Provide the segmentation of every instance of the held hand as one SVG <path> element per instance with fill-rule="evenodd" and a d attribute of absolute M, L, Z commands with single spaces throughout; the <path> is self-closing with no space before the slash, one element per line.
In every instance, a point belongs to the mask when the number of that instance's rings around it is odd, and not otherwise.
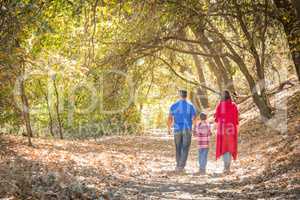
<path fill-rule="evenodd" d="M 195 131 L 192 132 L 192 133 L 195 138 L 197 136 Z"/>
<path fill-rule="evenodd" d="M 171 129 L 168 129 L 168 135 L 171 135 L 171 131 L 172 133 Z"/>

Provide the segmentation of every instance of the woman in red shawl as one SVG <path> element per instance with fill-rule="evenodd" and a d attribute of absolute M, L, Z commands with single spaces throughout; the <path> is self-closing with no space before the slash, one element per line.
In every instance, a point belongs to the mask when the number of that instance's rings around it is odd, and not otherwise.
<path fill-rule="evenodd" d="M 217 128 L 216 151 L 216 159 L 223 155 L 224 167 L 224 172 L 229 173 L 230 171 L 231 155 L 235 161 L 237 157 L 237 146 L 238 138 L 237 140 L 238 124 L 239 124 L 238 119 L 238 109 L 236 105 L 232 100 L 229 91 L 225 90 L 222 95 L 222 98 L 216 109 L 215 116 L 215 121 L 217 124 Z"/>

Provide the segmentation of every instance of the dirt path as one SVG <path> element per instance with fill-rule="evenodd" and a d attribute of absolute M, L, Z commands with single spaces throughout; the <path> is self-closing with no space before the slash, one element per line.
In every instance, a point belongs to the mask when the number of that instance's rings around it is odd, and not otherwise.
<path fill-rule="evenodd" d="M 273 182 L 278 182 L 278 177 L 288 178 L 281 165 L 280 172 L 276 172 L 275 180 L 262 173 L 265 167 L 264 149 L 257 151 L 258 145 L 254 149 L 251 142 L 240 142 L 240 159 L 232 164 L 233 174 L 225 176 L 222 175 L 222 161 L 216 162 L 214 158 L 214 146 L 212 145 L 209 155 L 208 168 L 208 176 L 194 175 L 197 170 L 197 150 L 195 141 L 193 141 L 186 169 L 186 174 L 178 174 L 174 173 L 175 162 L 173 137 L 162 132 L 153 135 L 108 137 L 96 142 L 90 142 L 58 140 L 50 140 L 34 139 L 35 148 L 31 148 L 26 145 L 26 139 L 10 137 L 0 141 L 0 147 L 6 146 L 5 153 L 1 154 L 0 171 L 0 197 L 17 197 L 13 199 L 100 199 L 127 199 L 173 199 L 177 200 L 192 199 L 244 199 L 273 198 L 296 199 L 300 191 L 295 187 L 295 182 L 286 183 L 282 186 L 274 186 Z M 295 171 L 291 171 L 297 182 L 299 175 L 296 163 L 287 163 L 287 166 L 295 166 Z M 275 136 L 271 141 L 263 146 L 278 146 Z M 257 139 L 264 141 L 263 137 Z"/>
<path fill-rule="evenodd" d="M 192 146 L 188 160 L 185 174 L 178 174 L 174 173 L 175 160 L 174 157 L 174 146 L 173 137 L 162 133 L 157 134 L 146 137 L 138 137 L 132 138 L 133 146 L 127 145 L 114 144 L 119 150 L 119 152 L 124 152 L 125 155 L 134 148 L 138 158 L 144 161 L 145 171 L 137 175 L 130 181 L 128 181 L 111 191 L 115 198 L 126 199 L 206 199 L 243 198 L 249 198 L 247 195 L 242 193 L 241 188 L 235 186 L 240 183 L 236 182 L 246 174 L 239 173 L 243 170 L 237 170 L 232 175 L 224 176 L 222 173 L 222 161 L 216 162 L 214 156 L 214 146 L 212 145 L 209 155 L 209 159 L 207 168 L 208 172 L 208 176 L 201 176 L 194 174 L 198 171 L 197 158 L 197 149 L 195 141 L 192 142 Z M 233 163 L 234 170 L 240 167 L 238 163 Z"/>
<path fill-rule="evenodd" d="M 216 161 L 214 155 L 215 151 L 214 142 L 212 142 L 209 154 L 209 159 L 207 168 L 208 172 L 208 176 L 201 176 L 194 174 L 198 171 L 197 158 L 197 149 L 195 140 L 192 142 L 192 146 L 188 160 L 185 174 L 174 174 L 175 156 L 173 137 L 162 132 L 156 134 L 144 137 L 133 137 L 127 140 L 129 145 L 121 141 L 113 144 L 118 151 L 127 155 L 133 150 L 137 160 L 142 160 L 144 168 L 138 174 L 128 181 L 121 185 L 112 189 L 112 193 L 116 199 L 196 199 L 256 199 L 260 198 L 265 199 L 297 199 L 299 196 L 299 186 L 297 190 L 293 182 L 287 183 L 279 177 L 290 177 L 282 164 L 281 169 L 277 171 L 273 169 L 273 174 L 265 173 L 267 164 L 266 149 L 270 153 L 275 151 L 274 146 L 280 147 L 281 137 L 274 135 L 271 141 L 265 142 L 267 137 L 262 135 L 257 138 L 260 142 L 252 142 L 243 137 L 244 142 L 240 141 L 239 148 L 241 148 L 238 161 L 233 162 L 232 167 L 234 173 L 225 177 L 222 173 L 223 165 L 222 160 Z M 294 176 L 290 174 L 292 179 L 298 180 L 299 175 L 296 163 L 294 163 L 295 167 Z"/>
<path fill-rule="evenodd" d="M 208 166 L 208 171 L 211 176 L 199 176 L 194 174 L 197 170 L 197 150 L 195 145 L 195 141 L 193 141 L 186 169 L 186 174 L 175 174 L 174 169 L 175 163 L 173 137 L 162 133 L 153 135 L 128 137 L 130 136 L 107 138 L 97 142 L 74 142 L 68 141 L 34 140 L 35 144 L 35 148 L 30 148 L 24 144 L 20 144 L 20 138 L 10 138 L 6 156 L 10 155 L 12 157 L 5 157 L 9 166 L 3 166 L 0 174 L 6 174 L 11 176 L 2 178 L 8 180 L 17 179 L 13 182 L 25 182 L 24 184 L 33 185 L 29 188 L 20 187 L 20 191 L 10 191 L 13 192 L 22 193 L 24 197 L 32 195 L 32 191 L 36 190 L 36 187 L 45 187 L 41 197 L 45 199 L 50 190 L 52 195 L 60 192 L 55 190 L 55 184 L 52 186 L 48 179 L 53 176 L 59 182 L 58 185 L 65 185 L 66 188 L 72 182 L 83 183 L 92 187 L 100 189 L 102 196 L 110 196 L 111 199 L 217 199 L 226 193 L 235 193 L 232 189 L 230 181 L 227 183 L 223 181 L 234 178 L 231 176 L 226 178 L 219 176 L 222 169 L 222 162 L 218 163 L 213 160 L 213 150 L 210 151 Z M 45 180 L 37 183 L 37 179 Z M 41 174 L 36 178 L 34 174 Z M 14 186 L 18 189 L 18 183 Z M 77 187 L 81 187 L 80 183 Z M 239 196 L 238 192 L 235 196 Z"/>
<path fill-rule="evenodd" d="M 222 168 L 222 162 L 215 162 L 213 156 L 213 150 L 211 148 L 208 165 L 208 176 L 201 176 L 194 174 L 198 171 L 197 162 L 197 149 L 194 141 L 193 141 L 187 165 L 185 174 L 178 174 L 174 173 L 175 162 L 174 153 L 174 144 L 172 136 L 169 136 L 161 134 L 157 134 L 153 136 L 134 138 L 137 141 L 135 146 L 138 150 L 139 158 L 145 161 L 146 173 L 141 173 L 131 181 L 127 182 L 114 192 L 118 194 L 120 198 L 133 199 L 206 199 L 204 198 L 213 199 L 218 199 L 219 197 L 216 191 L 220 191 L 221 188 L 228 189 L 228 184 L 221 183 L 224 179 L 221 174 Z M 120 152 L 129 150 L 121 147 Z"/>

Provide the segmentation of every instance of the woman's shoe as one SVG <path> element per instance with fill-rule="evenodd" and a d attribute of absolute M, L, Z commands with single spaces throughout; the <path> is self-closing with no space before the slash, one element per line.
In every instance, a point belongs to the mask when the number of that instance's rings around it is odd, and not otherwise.
<path fill-rule="evenodd" d="M 200 175 L 206 175 L 206 170 L 200 169 L 199 172 Z"/>
<path fill-rule="evenodd" d="M 232 174 L 231 173 L 230 168 L 225 168 L 223 173 L 226 175 Z"/>

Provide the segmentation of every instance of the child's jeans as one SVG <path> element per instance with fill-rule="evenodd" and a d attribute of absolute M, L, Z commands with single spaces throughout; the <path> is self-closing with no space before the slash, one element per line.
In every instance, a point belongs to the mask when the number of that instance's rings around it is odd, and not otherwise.
<path fill-rule="evenodd" d="M 199 167 L 201 171 L 205 171 L 207 163 L 208 149 L 209 148 L 200 148 L 199 151 L 199 155 L 198 153 L 199 159 L 198 157 L 199 161 Z"/>

